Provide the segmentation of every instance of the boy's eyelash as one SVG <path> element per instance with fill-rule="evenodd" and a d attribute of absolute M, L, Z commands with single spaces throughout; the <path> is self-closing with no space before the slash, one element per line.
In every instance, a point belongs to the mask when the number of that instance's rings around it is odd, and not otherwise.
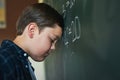
<path fill-rule="evenodd" d="M 51 39 L 51 42 L 53 42 L 55 41 Z"/>
<path fill-rule="evenodd" d="M 56 39 L 51 39 L 51 41 L 52 43 L 58 40 Z"/>
<path fill-rule="evenodd" d="M 54 40 L 50 38 L 51 42 L 52 42 L 56 41 Z"/>

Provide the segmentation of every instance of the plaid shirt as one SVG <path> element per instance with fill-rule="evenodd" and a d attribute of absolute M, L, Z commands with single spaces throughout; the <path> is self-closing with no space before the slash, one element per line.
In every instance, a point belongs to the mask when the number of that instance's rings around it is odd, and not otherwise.
<path fill-rule="evenodd" d="M 19 47 L 11 41 L 9 40 L 4 40 L 1 45 L 0 50 L 0 80 L 32 80 L 30 74 L 28 66 L 28 55 Z"/>

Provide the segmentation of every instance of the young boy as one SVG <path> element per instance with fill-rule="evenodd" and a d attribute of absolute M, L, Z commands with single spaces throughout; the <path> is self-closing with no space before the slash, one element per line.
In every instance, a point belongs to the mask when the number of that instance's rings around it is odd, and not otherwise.
<path fill-rule="evenodd" d="M 58 39 L 62 36 L 64 24 L 63 23 L 63 19 L 61 15 L 54 9 L 50 6 L 44 3 L 36 3 L 31 5 L 26 8 L 25 9 L 19 18 L 16 24 L 17 30 L 17 34 L 16 38 L 12 41 L 8 40 L 4 40 L 1 45 L 0 50 L 0 80 L 36 80 L 35 76 L 34 75 L 33 70 L 30 65 L 28 58 L 29 55 L 33 60 L 38 61 L 42 61 L 49 55 L 51 51 L 55 49 L 55 45 Z"/>

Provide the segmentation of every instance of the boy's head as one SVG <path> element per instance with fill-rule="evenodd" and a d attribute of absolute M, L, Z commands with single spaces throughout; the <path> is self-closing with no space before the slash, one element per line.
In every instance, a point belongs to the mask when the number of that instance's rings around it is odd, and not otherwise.
<path fill-rule="evenodd" d="M 25 52 L 27 52 L 30 57 L 36 61 L 43 61 L 51 52 L 52 51 L 55 49 L 55 45 L 58 39 L 62 36 L 63 30 L 64 25 L 62 16 L 54 9 L 48 5 L 44 3 L 37 3 L 27 7 L 23 12 L 19 18 L 16 25 L 17 27 L 17 36 L 15 40 L 14 41 L 17 45 L 21 47 Z"/>
<path fill-rule="evenodd" d="M 36 3 L 34 4 L 33 4 L 24 9 L 23 12 L 19 18 L 16 24 L 17 30 L 17 35 L 21 35 L 23 32 L 25 28 L 29 23 L 33 22 L 37 24 L 40 30 L 41 30 L 47 26 L 48 27 L 54 27 L 55 24 L 59 25 L 62 29 L 62 31 L 64 26 L 63 22 L 64 24 L 62 16 L 53 8 L 50 6 L 44 3 Z"/>

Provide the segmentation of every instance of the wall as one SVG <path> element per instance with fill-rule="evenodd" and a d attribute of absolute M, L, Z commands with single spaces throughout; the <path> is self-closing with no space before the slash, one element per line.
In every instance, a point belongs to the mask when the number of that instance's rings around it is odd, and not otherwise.
<path fill-rule="evenodd" d="M 7 25 L 6 29 L 0 29 L 0 44 L 2 40 L 5 39 L 9 39 L 13 40 L 15 38 L 16 32 L 16 28 L 15 27 L 16 21 L 19 15 L 25 6 L 29 5 L 29 4 L 37 2 L 37 0 L 5 0 L 6 2 L 6 17 Z"/>

